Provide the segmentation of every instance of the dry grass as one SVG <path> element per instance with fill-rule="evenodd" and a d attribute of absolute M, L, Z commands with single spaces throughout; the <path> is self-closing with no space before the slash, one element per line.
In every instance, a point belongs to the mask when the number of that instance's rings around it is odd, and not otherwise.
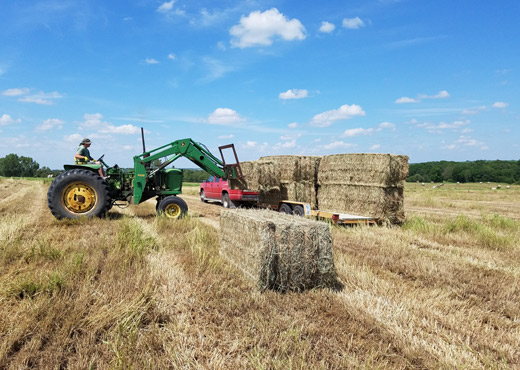
<path fill-rule="evenodd" d="M 257 368 L 261 369 L 314 368 L 520 368 L 520 230 L 519 187 L 498 191 L 449 186 L 439 189 L 423 188 L 414 184 L 405 189 L 406 224 L 400 228 L 363 227 L 359 228 L 333 228 L 335 267 L 344 287 L 342 291 L 314 290 L 303 293 L 258 292 L 255 285 L 219 256 L 218 231 L 194 218 L 173 222 L 154 216 L 155 204 L 149 203 L 121 210 L 115 208 L 107 219 L 56 222 L 46 207 L 45 196 L 48 183 L 0 179 L 0 368 Z"/>

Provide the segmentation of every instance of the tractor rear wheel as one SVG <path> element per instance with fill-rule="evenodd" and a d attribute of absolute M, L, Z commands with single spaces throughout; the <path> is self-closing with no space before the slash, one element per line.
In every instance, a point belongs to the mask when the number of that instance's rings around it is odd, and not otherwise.
<path fill-rule="evenodd" d="M 293 214 L 301 217 L 305 216 L 305 214 L 304 207 L 301 205 L 294 205 L 293 210 Z"/>
<path fill-rule="evenodd" d="M 92 171 L 84 169 L 73 169 L 63 172 L 57 176 L 51 184 L 48 191 L 47 198 L 48 207 L 53 215 L 58 219 L 75 219 L 81 217 L 103 217 L 111 207 L 111 201 L 108 184 L 96 173 Z"/>
<path fill-rule="evenodd" d="M 279 210 L 280 213 L 292 214 L 293 212 L 291 208 L 288 204 L 284 203 L 280 205 Z"/>
<path fill-rule="evenodd" d="M 174 219 L 179 219 L 185 216 L 188 211 L 188 207 L 184 200 L 176 196 L 168 196 L 159 201 L 157 207 L 157 211 L 158 215 L 164 215 L 169 218 Z"/>

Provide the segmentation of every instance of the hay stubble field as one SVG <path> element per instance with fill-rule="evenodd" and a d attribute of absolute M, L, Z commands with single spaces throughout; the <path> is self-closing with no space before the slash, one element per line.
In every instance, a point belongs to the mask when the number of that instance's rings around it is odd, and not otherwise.
<path fill-rule="evenodd" d="M 448 184 L 438 189 L 407 183 L 405 191 L 406 223 L 401 227 L 332 228 L 335 266 L 343 287 L 341 291 L 315 290 L 299 293 L 258 292 L 255 285 L 220 257 L 218 241 L 220 205 L 200 203 L 196 188 L 185 187 L 185 199 L 190 207 L 189 218 L 174 222 L 156 216 L 153 202 L 121 209 L 114 207 L 105 219 L 56 221 L 46 207 L 47 181 L 0 179 L 0 368 L 276 368 L 519 368 L 520 360 L 520 186 L 491 190 L 488 184 Z"/>

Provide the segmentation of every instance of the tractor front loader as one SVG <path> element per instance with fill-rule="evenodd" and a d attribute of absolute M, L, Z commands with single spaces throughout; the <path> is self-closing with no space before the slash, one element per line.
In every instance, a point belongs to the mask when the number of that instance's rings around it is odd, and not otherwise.
<path fill-rule="evenodd" d="M 239 163 L 233 143 L 219 148 L 222 160 L 216 157 L 202 144 L 196 142 L 189 138 L 175 141 L 150 151 L 145 151 L 143 138 L 143 153 L 134 157 L 134 169 L 123 169 L 116 165 L 110 167 L 103 160 L 104 155 L 99 160 L 102 164 L 72 165 L 64 165 L 64 171 L 54 179 L 48 190 L 47 199 L 48 206 L 52 214 L 59 219 L 67 218 L 72 219 L 83 217 L 103 217 L 117 202 L 127 202 L 131 204 L 139 204 L 156 196 L 157 202 L 156 209 L 157 213 L 175 219 L 183 217 L 188 212 L 188 206 L 178 195 L 182 192 L 183 170 L 177 168 L 165 168 L 180 157 L 186 157 L 195 164 L 212 175 L 227 179 L 241 178 L 241 172 Z M 226 164 L 222 150 L 232 148 L 235 162 L 231 164 Z M 99 166 L 104 166 L 107 177 L 103 180 L 98 174 Z M 152 164 L 164 158 L 163 162 L 155 168 Z"/>

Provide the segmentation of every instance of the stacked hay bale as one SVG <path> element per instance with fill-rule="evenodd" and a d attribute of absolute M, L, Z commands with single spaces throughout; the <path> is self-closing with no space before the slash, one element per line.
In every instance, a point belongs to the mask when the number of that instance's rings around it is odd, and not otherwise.
<path fill-rule="evenodd" d="M 234 188 L 249 189 L 259 191 L 259 199 L 261 203 L 275 204 L 282 200 L 289 200 L 309 203 L 313 208 L 317 208 L 317 194 L 316 190 L 317 178 L 317 173 L 320 157 L 312 156 L 298 156 L 288 155 L 286 156 L 272 156 L 262 157 L 256 161 L 245 162 L 241 163 L 242 172 L 245 177 L 240 181 L 232 180 L 230 185 Z"/>
<path fill-rule="evenodd" d="M 404 207 L 404 183 L 408 173 L 408 157 L 402 155 L 380 154 L 339 154 L 322 157 L 318 171 L 318 203 L 321 210 L 340 211 L 374 217 L 380 222 L 388 222 L 394 224 L 400 224 L 405 220 Z"/>
<path fill-rule="evenodd" d="M 298 291 L 318 287 L 336 287 L 337 282 L 332 253 L 332 239 L 329 225 L 324 223 L 264 210 L 238 209 L 225 209 L 221 211 L 220 224 L 220 254 L 245 273 L 247 277 L 256 283 L 260 290 L 271 289 L 283 292 L 290 291 Z"/>

